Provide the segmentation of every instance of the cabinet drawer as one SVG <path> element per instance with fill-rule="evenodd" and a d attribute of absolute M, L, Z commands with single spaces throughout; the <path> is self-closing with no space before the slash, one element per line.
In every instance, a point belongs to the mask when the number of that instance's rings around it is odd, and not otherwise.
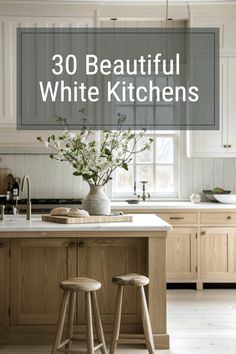
<path fill-rule="evenodd" d="M 221 212 L 213 213 L 207 212 L 205 213 L 201 213 L 200 216 L 200 223 L 203 224 L 221 224 L 225 225 L 236 224 L 236 212 Z"/>
<path fill-rule="evenodd" d="M 161 212 L 157 214 L 158 216 L 167 222 L 173 225 L 195 224 L 197 223 L 197 214 L 195 213 L 183 213 L 179 212 L 173 213 L 163 213 Z"/>

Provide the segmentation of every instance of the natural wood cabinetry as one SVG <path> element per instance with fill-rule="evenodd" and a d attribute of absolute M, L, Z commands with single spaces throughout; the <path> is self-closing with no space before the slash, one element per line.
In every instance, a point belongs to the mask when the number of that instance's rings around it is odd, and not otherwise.
<path fill-rule="evenodd" d="M 203 290 L 203 283 L 212 282 L 226 283 L 232 282 L 236 282 L 236 212 L 234 208 L 223 209 L 219 208 L 215 208 L 213 203 L 211 208 L 202 209 L 197 207 L 191 211 L 186 208 L 180 209 L 174 208 L 163 210 L 154 210 L 155 214 L 162 218 L 174 227 L 167 235 L 167 265 L 166 263 L 167 273 L 166 275 L 168 283 L 196 283 L 198 290 Z M 139 212 L 151 212 L 147 209 L 129 209 L 128 213 Z M 127 212 L 127 210 L 122 211 Z"/>
<path fill-rule="evenodd" d="M 8 310 L 9 304 L 9 240 L 5 239 L 0 239 L 0 325 L 7 325 L 9 322 Z"/>
<path fill-rule="evenodd" d="M 177 280 L 195 280 L 197 277 L 197 228 L 179 228 L 175 227 L 172 231 L 168 233 L 167 242 L 167 281 L 171 282 Z"/>
<path fill-rule="evenodd" d="M 196 224 L 197 222 L 197 213 L 193 213 L 189 212 L 190 213 L 184 212 L 175 212 L 167 213 L 161 212 L 157 214 L 157 215 L 164 220 L 172 225 L 183 225 Z"/>
<path fill-rule="evenodd" d="M 145 239 L 136 239 L 122 238 L 118 239 L 110 238 L 90 238 L 88 239 L 80 239 L 78 245 L 78 275 L 94 278 L 102 283 L 102 288 L 97 293 L 103 324 L 112 324 L 114 319 L 114 313 L 117 287 L 112 282 L 112 276 L 127 273 L 134 273 L 147 274 L 147 264 L 145 253 L 145 248 L 147 251 L 147 243 Z M 122 323 L 129 324 L 134 324 L 140 321 L 137 305 L 137 291 L 128 286 L 124 292 L 124 299 L 122 313 Z M 80 323 L 84 316 L 83 311 L 83 307 L 79 305 L 78 307 Z"/>
<path fill-rule="evenodd" d="M 201 213 L 200 219 L 200 223 L 209 225 L 211 224 L 216 225 L 220 224 L 223 226 L 232 225 L 236 225 L 236 212 L 213 212 L 215 213 L 209 212 L 203 212 L 205 213 Z"/>
<path fill-rule="evenodd" d="M 20 239 L 11 241 L 11 288 L 10 307 L 11 311 L 10 324 L 14 325 L 37 324 L 55 324 L 57 321 L 62 293 L 59 287 L 60 281 L 72 276 L 76 276 L 76 244 L 73 239 L 62 238 L 58 239 Z"/>
<path fill-rule="evenodd" d="M 236 228 L 209 228 L 211 227 L 201 229 L 201 243 L 200 241 L 201 247 L 200 251 L 201 257 L 201 274 L 200 276 L 203 281 L 232 281 L 236 282 Z"/>

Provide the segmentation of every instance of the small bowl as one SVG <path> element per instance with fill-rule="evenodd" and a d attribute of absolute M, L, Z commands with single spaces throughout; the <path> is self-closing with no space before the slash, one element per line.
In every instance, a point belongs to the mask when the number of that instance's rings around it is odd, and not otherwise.
<path fill-rule="evenodd" d="M 139 204 L 139 200 L 137 199 L 130 199 L 125 201 L 129 204 Z"/>
<path fill-rule="evenodd" d="M 220 192 L 216 193 L 211 191 L 213 190 L 203 190 L 203 192 L 206 197 L 209 201 L 218 201 L 215 197 L 215 195 L 228 195 L 232 192 L 228 190 L 221 191 L 223 192 Z"/>
<path fill-rule="evenodd" d="M 229 195 L 221 194 L 214 194 L 214 198 L 221 203 L 228 204 L 236 204 L 236 194 L 227 194 Z"/>

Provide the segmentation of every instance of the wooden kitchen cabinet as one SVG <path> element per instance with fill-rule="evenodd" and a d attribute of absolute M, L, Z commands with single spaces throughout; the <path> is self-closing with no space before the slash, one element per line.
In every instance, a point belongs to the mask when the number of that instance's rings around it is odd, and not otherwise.
<path fill-rule="evenodd" d="M 197 276 L 197 228 L 183 228 L 174 227 L 172 232 L 168 232 L 167 241 L 167 282 L 176 281 L 196 280 Z"/>
<path fill-rule="evenodd" d="M 9 315 L 8 311 L 9 305 L 9 240 L 5 239 L 0 239 L 0 325 L 8 325 L 9 323 Z"/>
<path fill-rule="evenodd" d="M 101 315 L 103 324 L 113 324 L 114 316 L 115 303 L 118 286 L 112 284 L 112 276 L 127 273 L 134 273 L 147 274 L 147 257 L 144 255 L 147 248 L 146 240 L 142 239 L 116 238 L 91 238 L 79 240 L 78 246 L 78 275 L 88 277 L 94 278 L 102 283 L 102 289 L 97 292 Z M 126 287 L 124 291 L 124 297 L 122 313 L 122 324 L 132 324 L 140 323 L 140 318 L 137 304 L 138 302 L 136 289 L 131 287 Z M 80 323 L 84 316 L 83 312 L 84 308 L 83 303 L 84 299 L 80 297 L 78 309 L 78 316 Z"/>
<path fill-rule="evenodd" d="M 201 231 L 200 244 L 201 266 L 201 272 L 200 276 L 202 280 L 206 282 L 209 281 L 222 282 L 229 281 L 236 282 L 236 228 L 231 228 L 219 227 L 215 228 L 208 227 L 210 228 L 202 228 Z"/>
<path fill-rule="evenodd" d="M 10 322 L 11 325 L 20 325 L 53 324 L 57 323 L 58 315 L 61 301 L 62 291 L 59 287 L 60 281 L 76 275 L 76 243 L 74 239 L 61 238 L 59 239 L 20 239 L 11 241 L 11 281 L 10 288 L 11 292 L 10 303 L 10 311 L 11 309 Z"/>

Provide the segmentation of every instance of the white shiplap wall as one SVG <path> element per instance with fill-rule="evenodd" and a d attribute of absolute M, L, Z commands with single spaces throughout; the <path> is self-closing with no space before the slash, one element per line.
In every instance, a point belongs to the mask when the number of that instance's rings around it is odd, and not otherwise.
<path fill-rule="evenodd" d="M 0 168 L 9 167 L 13 174 L 22 178 L 25 173 L 30 176 L 32 184 L 32 197 L 77 198 L 82 197 L 87 193 L 88 189 L 87 184 L 78 177 L 72 175 L 73 170 L 66 164 L 52 160 L 46 155 L 1 155 L 0 151 Z M 210 189 L 214 186 L 218 186 L 231 190 L 236 194 L 236 159 L 227 158 L 195 158 L 191 159 L 182 157 L 185 161 L 186 165 L 186 175 L 181 177 L 185 180 L 182 184 L 187 186 L 182 197 L 186 198 L 193 192 L 200 192 L 204 189 Z"/>
<path fill-rule="evenodd" d="M 190 159 L 186 158 L 186 162 L 187 166 L 186 168 L 187 174 L 186 178 L 187 188 L 186 197 L 188 196 L 193 192 L 200 192 L 204 189 L 211 189 L 215 186 L 223 187 L 225 189 L 230 190 L 234 193 L 236 193 L 236 158 L 194 158 Z"/>
<path fill-rule="evenodd" d="M 51 198 L 78 198 L 86 194 L 88 190 L 87 185 L 78 177 L 72 175 L 73 169 L 65 163 L 61 163 L 51 159 L 46 155 L 38 155 L 34 154 L 30 155 L 0 155 L 0 168 L 8 167 L 12 171 L 13 175 L 21 178 L 26 174 L 30 176 L 32 187 L 32 198 L 39 198 L 44 197 Z"/>

